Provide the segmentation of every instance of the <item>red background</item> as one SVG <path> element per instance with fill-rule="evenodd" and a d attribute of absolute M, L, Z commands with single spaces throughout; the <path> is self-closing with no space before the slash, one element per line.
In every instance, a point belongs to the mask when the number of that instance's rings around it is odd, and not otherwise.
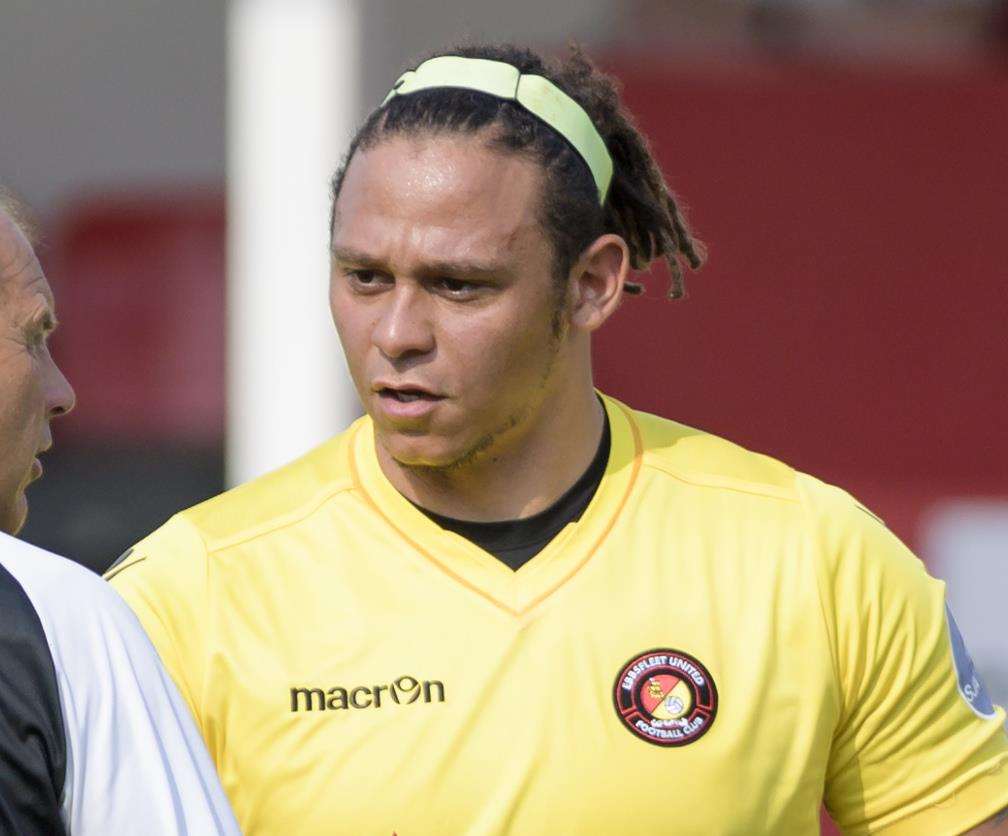
<path fill-rule="evenodd" d="M 689 279 L 689 298 L 683 302 L 664 302 L 665 276 L 652 276 L 648 297 L 628 300 L 597 340 L 596 367 L 600 385 L 636 405 L 703 427 L 847 487 L 873 506 L 906 540 L 916 540 L 918 518 L 933 500 L 949 495 L 1007 493 L 1008 274 L 1003 251 L 1008 213 L 1008 72 L 998 68 L 948 68 L 923 71 L 754 66 L 676 72 L 664 63 L 623 59 L 610 64 L 625 83 L 625 99 L 650 137 L 674 189 L 682 195 L 697 233 L 709 246 L 709 265 Z"/>

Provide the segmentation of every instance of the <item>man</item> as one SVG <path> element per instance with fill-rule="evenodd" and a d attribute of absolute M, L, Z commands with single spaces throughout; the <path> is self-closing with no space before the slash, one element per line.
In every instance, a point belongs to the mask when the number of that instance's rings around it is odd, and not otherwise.
<path fill-rule="evenodd" d="M 52 293 L 30 243 L 16 204 L 0 191 L 0 705 L 0 833 L 29 835 L 69 833 L 98 836 L 110 834 L 230 834 L 238 832 L 219 782 L 187 710 L 132 613 L 107 584 L 82 567 L 12 539 L 27 514 L 26 487 L 43 474 L 38 456 L 51 446 L 50 420 L 72 410 L 75 395 L 50 355 L 46 342 L 57 324 Z"/>
<path fill-rule="evenodd" d="M 840 490 L 699 431 L 631 409 L 593 390 L 589 340 L 630 290 L 629 271 L 666 257 L 678 295 L 684 266 L 700 266 L 700 253 L 643 140 L 622 111 L 613 86 L 578 55 L 553 68 L 523 49 L 484 46 L 453 51 L 404 74 L 358 134 L 333 185 L 331 309 L 366 416 L 341 435 L 285 468 L 172 518 L 108 573 L 139 615 L 197 717 L 243 828 L 269 833 L 815 833 L 823 798 L 847 833 L 950 834 L 976 827 L 1008 805 L 1008 751 L 1003 712 L 991 705 L 945 612 L 943 588 L 876 519 Z"/>

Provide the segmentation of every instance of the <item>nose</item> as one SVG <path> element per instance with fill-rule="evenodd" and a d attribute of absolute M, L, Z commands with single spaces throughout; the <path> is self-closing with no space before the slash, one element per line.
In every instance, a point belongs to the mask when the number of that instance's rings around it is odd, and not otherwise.
<path fill-rule="evenodd" d="M 407 283 L 401 283 L 390 293 L 372 332 L 372 342 L 388 360 L 399 360 L 429 353 L 435 347 L 434 330 L 428 306 L 423 298 L 422 290 Z"/>
<path fill-rule="evenodd" d="M 50 355 L 47 359 L 48 363 L 45 388 L 47 416 L 51 418 L 69 413 L 74 408 L 76 401 L 75 392 L 67 379 Z"/>

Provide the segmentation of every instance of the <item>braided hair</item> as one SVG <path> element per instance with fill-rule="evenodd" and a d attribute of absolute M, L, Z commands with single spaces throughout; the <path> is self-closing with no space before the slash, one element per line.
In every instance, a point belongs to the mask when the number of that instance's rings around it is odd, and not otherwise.
<path fill-rule="evenodd" d="M 523 74 L 543 75 L 581 105 L 591 118 L 613 159 L 614 173 L 605 202 L 599 205 L 597 186 L 586 163 L 560 134 L 515 102 L 496 98 L 483 92 L 458 88 L 433 88 L 393 98 L 373 112 L 358 131 L 332 181 L 333 211 L 349 164 L 357 150 L 373 147 L 386 137 L 446 133 L 473 134 L 487 132 L 490 147 L 528 156 L 542 166 L 546 174 L 540 216 L 553 246 L 554 275 L 562 283 L 585 248 L 601 234 L 614 233 L 626 240 L 634 270 L 645 270 L 660 257 L 668 263 L 671 277 L 670 299 L 685 296 L 685 268 L 699 269 L 704 259 L 703 246 L 692 235 L 674 194 L 670 191 L 644 137 L 620 104 L 616 82 L 596 69 L 580 49 L 574 46 L 564 60 L 549 63 L 531 50 L 513 45 L 467 45 L 435 54 L 494 60 L 511 64 Z M 644 292 L 641 283 L 627 282 L 624 290 L 634 295 Z"/>

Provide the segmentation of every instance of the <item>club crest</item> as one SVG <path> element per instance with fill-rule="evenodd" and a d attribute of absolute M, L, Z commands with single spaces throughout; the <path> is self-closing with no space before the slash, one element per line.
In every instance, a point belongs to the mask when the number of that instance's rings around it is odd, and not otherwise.
<path fill-rule="evenodd" d="M 680 651 L 665 648 L 651 650 L 636 656 L 624 665 L 614 683 L 614 704 L 621 721 L 634 735 L 652 744 L 669 747 L 683 746 L 695 742 L 709 730 L 717 714 L 718 697 L 715 684 L 707 668 L 694 657 Z"/>

